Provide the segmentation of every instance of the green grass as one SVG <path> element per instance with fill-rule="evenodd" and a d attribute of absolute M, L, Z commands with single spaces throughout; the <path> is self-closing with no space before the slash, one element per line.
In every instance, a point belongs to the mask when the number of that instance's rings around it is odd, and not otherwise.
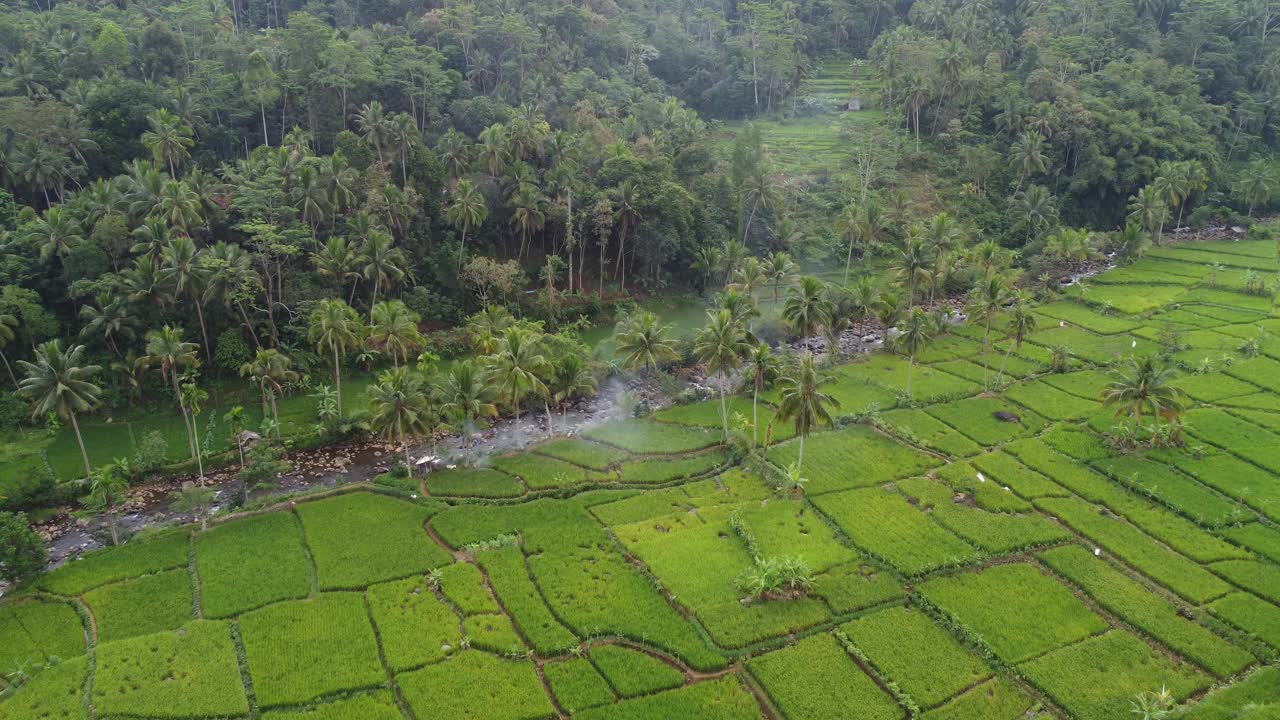
<path fill-rule="evenodd" d="M 915 500 L 942 526 L 983 551 L 995 554 L 1003 554 L 1065 540 L 1070 536 L 1067 531 L 1043 516 L 1035 513 L 1019 514 L 993 513 L 955 501 L 951 489 L 939 482 L 922 478 L 914 478 L 898 482 L 897 488 L 902 494 Z"/>
<path fill-rule="evenodd" d="M 1002 487 L 1007 487 L 1021 497 L 1030 499 L 1046 497 L 1062 497 L 1068 494 L 1064 489 L 1039 473 L 1031 470 L 1007 453 L 998 451 L 976 457 L 972 461 L 975 468 L 983 473 L 984 483 L 996 483 Z"/>
<path fill-rule="evenodd" d="M 483 575 L 475 564 L 460 562 L 446 566 L 440 570 L 440 590 L 444 597 L 465 615 L 499 612 L 499 608 L 494 598 L 485 585 Z"/>
<path fill-rule="evenodd" d="M 855 562 L 833 568 L 814 577 L 812 593 L 824 599 L 834 612 L 843 614 L 875 606 L 903 596 L 903 590 L 896 578 L 888 572 L 863 562 Z"/>
<path fill-rule="evenodd" d="M 592 469 L 603 470 L 628 458 L 628 453 L 602 444 L 576 438 L 558 438 L 533 446 L 530 451 L 556 458 Z"/>
<path fill-rule="evenodd" d="M 1258 523 L 1250 523 L 1243 525 L 1227 528 L 1220 531 L 1221 535 L 1242 546 L 1276 563 L 1280 563 L 1280 530 Z"/>
<path fill-rule="evenodd" d="M 1175 715 L 1176 720 L 1260 720 L 1280 716 L 1280 667 L 1268 666 L 1261 668 L 1233 684 L 1213 691 L 1187 711 Z"/>
<path fill-rule="evenodd" d="M 1266 643 L 1272 647 L 1280 650 L 1280 608 L 1251 594 L 1237 591 L 1222 598 L 1208 606 L 1211 613 Z"/>
<path fill-rule="evenodd" d="M 205 617 L 215 618 L 228 617 L 278 601 L 306 597 L 311 589 L 311 564 L 303 547 L 300 527 L 292 513 L 276 512 L 223 524 L 196 536 L 196 567 L 200 580 L 201 602 Z"/>
<path fill-rule="evenodd" d="M 546 655 L 553 655 L 578 644 L 578 639 L 553 616 L 528 574 L 523 555 L 518 547 L 507 548 L 479 553 L 477 560 L 487 573 L 491 584 L 498 598 L 522 634 L 537 652 Z"/>
<path fill-rule="evenodd" d="M 524 490 L 516 478 L 498 470 L 480 468 L 468 469 L 459 469 L 435 471 L 427 475 L 425 480 L 427 488 L 433 496 L 479 497 L 486 498 L 504 498 L 517 497 L 523 494 Z"/>
<path fill-rule="evenodd" d="M 718 444 L 720 440 L 719 430 L 662 423 L 650 420 L 633 421 L 614 421 L 589 429 L 582 434 L 587 438 L 635 453 L 646 454 L 664 454 L 688 452 L 705 448 Z"/>
<path fill-rule="evenodd" d="M 907 575 L 916 575 L 943 567 L 962 564 L 975 559 L 978 554 L 974 548 L 939 525 L 900 495 L 877 488 L 869 488 L 815 497 L 812 502 L 832 519 L 856 545 Z"/>
<path fill-rule="evenodd" d="M 1152 650 L 1136 636 L 1117 630 L 1053 652 L 1023 665 L 1021 669 L 1029 680 L 1075 717 L 1093 720 L 1125 720 L 1133 717 L 1130 703 L 1137 693 L 1166 688 L 1177 701 L 1209 686 L 1209 679 L 1186 666 L 1178 666 Z"/>
<path fill-rule="evenodd" d="M 298 710 L 285 710 L 268 712 L 261 716 L 267 720 L 401 720 L 403 716 L 391 693 L 386 690 L 363 693 Z"/>
<path fill-rule="evenodd" d="M 1064 321 L 1099 334 L 1118 334 L 1128 332 L 1140 326 L 1140 322 L 1121 315 L 1104 315 L 1080 303 L 1069 301 L 1060 301 L 1039 306 L 1035 308 L 1036 313 L 1052 320 L 1042 319 L 1040 325 L 1044 327 Z"/>
<path fill-rule="evenodd" d="M 155 536 L 136 539 L 123 545 L 85 554 L 67 562 L 56 570 L 42 577 L 39 582 L 40 587 L 53 593 L 70 596 L 75 596 L 96 587 L 149 573 L 186 566 L 188 562 L 189 529 L 176 530 Z"/>
<path fill-rule="evenodd" d="M 63 720 L 88 717 L 84 707 L 85 693 L 86 657 L 79 657 L 56 665 L 36 675 L 22 687 L 10 695 L 7 700 L 0 696 L 0 714 L 7 718 L 27 720 Z"/>
<path fill-rule="evenodd" d="M 589 660 L 606 680 L 618 696 L 627 698 L 650 694 L 680 686 L 684 680 L 683 672 L 656 658 L 642 652 L 616 645 L 601 645 L 591 649 L 588 654 Z"/>
<path fill-rule="evenodd" d="M 993 446 L 1015 438 L 1037 433 L 1046 426 L 1043 419 L 999 398 L 981 397 L 934 405 L 928 408 L 929 413 L 946 424 L 984 446 Z M 1011 422 L 998 419 L 995 413 L 1010 413 L 1017 416 L 1017 421 Z"/>
<path fill-rule="evenodd" d="M 141 577 L 98 588 L 85 594 L 84 600 L 91 610 L 96 622 L 98 642 L 106 642 L 173 629 L 193 620 L 192 580 L 184 568 Z"/>
<path fill-rule="evenodd" d="M 858 720 L 900 720 L 902 712 L 895 702 L 868 677 L 829 634 L 818 634 L 805 639 L 787 648 L 753 658 L 747 662 L 747 669 L 763 688 L 773 702 L 787 717 L 817 720 L 846 718 L 850 709 L 856 708 Z"/>
<path fill-rule="evenodd" d="M 701 720 L 758 720 L 760 713 L 759 705 L 734 676 L 705 681 L 693 685 L 586 710 L 575 714 L 575 720 L 664 720 L 668 718 L 697 718 Z"/>
<path fill-rule="evenodd" d="M 1008 663 L 1018 663 L 1107 630 L 1107 624 L 1060 584 L 1031 565 L 1017 563 L 995 566 L 979 572 L 967 573 L 930 580 L 918 588 L 925 599 L 974 633 L 1000 658 Z"/>
<path fill-rule="evenodd" d="M 997 677 L 973 688 L 943 706 L 927 712 L 922 715 L 923 720 L 1020 720 L 1025 717 L 1033 702 L 1014 685 L 1003 678 Z"/>
<path fill-rule="evenodd" d="M 449 555 L 427 537 L 422 527 L 429 513 L 424 508 L 396 499 L 369 493 L 353 493 L 298 505 L 297 511 L 305 530 L 307 542 L 316 565 L 320 588 L 325 590 L 362 588 L 379 581 L 420 573 L 450 563 Z"/>
<path fill-rule="evenodd" d="M 586 479 L 586 468 L 549 456 L 528 452 L 523 452 L 500 456 L 494 459 L 494 467 L 498 470 L 521 479 L 527 487 L 533 490 L 567 487 L 583 483 Z"/>
<path fill-rule="evenodd" d="M 367 593 L 368 603 L 388 666 L 394 671 L 402 671 L 444 659 L 459 649 L 462 636 L 459 619 L 450 608 L 436 597 L 423 577 L 412 577 L 372 586 Z"/>
<path fill-rule="evenodd" d="M 1095 507 L 1074 498 L 1047 498 L 1036 501 L 1037 507 L 1056 516 L 1063 522 L 1105 550 L 1117 556 L 1136 569 L 1192 603 L 1201 604 L 1221 596 L 1229 590 L 1229 586 L 1204 568 L 1183 556 L 1155 543 L 1136 528 L 1120 520 L 1103 514 Z"/>
<path fill-rule="evenodd" d="M 1092 466 L 1115 480 L 1172 508 L 1203 526 L 1218 527 L 1239 522 L 1250 516 L 1242 507 L 1189 477 L 1160 463 L 1130 455 L 1095 460 Z M 1224 558 L 1208 556 L 1194 558 L 1203 561 Z"/>
<path fill-rule="evenodd" d="M 505 615 L 498 613 L 470 615 L 463 622 L 463 632 L 471 648 L 485 651 L 504 656 L 519 655 L 526 649 L 511 622 Z"/>
<path fill-rule="evenodd" d="M 39 666 L 55 659 L 67 660 L 84 654 L 86 647 L 85 627 L 76 611 L 67 603 L 36 599 L 0 605 L 0 663 L 5 675 L 23 667 L 28 672 L 39 671 Z"/>
<path fill-rule="evenodd" d="M 620 467 L 619 472 L 622 482 L 631 484 L 648 485 L 662 484 L 706 474 L 725 463 L 728 459 L 725 454 L 718 452 L 709 452 L 674 458 L 656 458 L 625 463 Z"/>
<path fill-rule="evenodd" d="M 609 685 L 586 657 L 572 657 L 566 660 L 550 662 L 544 665 L 543 672 L 549 686 L 559 705 L 571 714 L 587 708 L 610 704 L 617 698 Z"/>
<path fill-rule="evenodd" d="M 213 717 L 246 715 L 249 709 L 243 688 L 230 628 L 224 621 L 194 621 L 181 629 L 104 644 L 98 649 L 93 686 L 93 703 L 100 717 L 124 716 L 141 717 Z"/>
<path fill-rule="evenodd" d="M 1158 596 L 1077 544 L 1044 552 L 1039 556 L 1053 569 L 1081 588 L 1102 607 L 1151 636 L 1220 678 L 1229 677 L 1252 663 L 1254 659 L 1250 653 L 1236 647 L 1182 615 L 1178 607 Z"/>
<path fill-rule="evenodd" d="M 984 662 L 964 648 L 951 634 L 939 627 L 917 608 L 895 607 L 862 617 L 843 625 L 841 629 L 883 676 L 890 678 L 922 708 L 935 707 L 991 675 L 991 670 Z"/>
<path fill-rule="evenodd" d="M 1084 399 L 1056 388 L 1042 381 L 1033 381 L 1016 384 L 1005 390 L 1006 397 L 1051 420 L 1061 421 L 1066 420 L 1080 420 L 1093 416 L 1101 407 L 1101 403 Z"/>
<path fill-rule="evenodd" d="M 805 441 L 804 462 L 801 475 L 809 480 L 805 488 L 808 494 L 815 495 L 854 488 L 863 488 L 918 474 L 942 464 L 942 460 L 896 442 L 865 426 L 857 425 L 834 431 L 813 434 Z M 771 449 L 769 459 L 780 467 L 786 468 L 799 459 L 799 438 Z"/>
<path fill-rule="evenodd" d="M 898 409 L 884 413 L 880 418 L 892 433 L 910 443 L 915 444 L 955 457 L 967 457 L 981 452 L 981 446 L 931 414 L 919 409 Z"/>
<path fill-rule="evenodd" d="M 406 701 L 417 717 L 438 720 L 535 720 L 555 718 L 556 714 L 540 683 L 533 663 L 526 660 L 504 660 L 477 650 L 461 653 L 447 661 L 400 675 L 397 682 Z"/>
<path fill-rule="evenodd" d="M 311 599 L 280 603 L 243 615 L 239 621 L 243 637 L 245 657 L 259 707 L 265 708 L 303 703 L 338 692 L 375 687 L 385 682 L 386 676 L 379 659 L 377 643 L 368 619 L 363 595 L 355 593 L 323 593 Z"/>
<path fill-rule="evenodd" d="M 1275 565 L 1251 560 L 1232 560 L 1215 563 L 1211 566 L 1216 573 L 1238 586 L 1251 591 L 1274 603 L 1280 604 L 1280 568 Z"/>

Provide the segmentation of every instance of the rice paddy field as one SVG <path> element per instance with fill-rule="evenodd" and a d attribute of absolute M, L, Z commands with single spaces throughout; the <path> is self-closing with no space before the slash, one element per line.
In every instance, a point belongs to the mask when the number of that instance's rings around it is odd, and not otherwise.
<path fill-rule="evenodd" d="M 883 353 L 829 369 L 828 392 L 842 399 L 837 425 L 805 440 L 802 493 L 775 486 L 783 468 L 799 459 L 799 438 L 772 423 L 777 399 L 766 393 L 758 408 L 758 436 L 773 443 L 749 453 L 751 397 L 731 399 L 734 442 L 722 445 L 718 401 L 676 407 L 493 459 L 486 467 L 438 472 L 409 487 L 358 484 L 249 515 L 220 517 L 204 532 L 187 525 L 74 560 L 0 602 L 0 718 L 212 718 L 344 720 L 596 719 L 1117 720 L 1131 718 L 1134 695 L 1167 690 L 1176 701 L 1171 719 L 1259 719 L 1280 717 L 1280 342 L 1267 334 L 1280 317 L 1269 300 L 1246 294 L 1226 268 L 1276 270 L 1271 242 L 1167 246 L 1040 309 L 1039 330 L 1011 352 L 1002 384 L 983 392 L 981 338 L 962 328 L 934 343 L 905 394 L 906 360 Z M 1187 447 L 1117 454 L 1102 440 L 1116 419 L 1099 398 L 1114 365 L 1143 352 L 1167 353 L 1181 369 Z M 812 580 L 807 590 L 749 598 L 741 581 L 759 565 L 785 559 L 803 561 Z M 1046 350 L 1066 345 L 1076 360 L 1066 372 L 1049 372 Z"/>

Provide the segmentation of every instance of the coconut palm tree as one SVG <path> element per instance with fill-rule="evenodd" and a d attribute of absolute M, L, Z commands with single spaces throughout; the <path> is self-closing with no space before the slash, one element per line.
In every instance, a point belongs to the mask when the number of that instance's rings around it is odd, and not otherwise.
<path fill-rule="evenodd" d="M 919 307 L 912 307 L 900 329 L 900 333 L 894 340 L 895 345 L 903 349 L 908 354 L 909 362 L 907 380 L 905 391 L 907 397 L 911 398 L 911 391 L 912 377 L 916 355 L 926 347 L 936 329 L 936 325 L 926 312 Z"/>
<path fill-rule="evenodd" d="M 269 403 L 276 430 L 277 438 L 281 438 L 280 421 L 277 406 L 277 397 L 283 394 L 284 385 L 298 380 L 298 373 L 291 369 L 291 360 L 277 349 L 260 349 L 256 351 L 253 359 L 240 367 L 240 377 L 247 377 L 259 387 L 264 405 Z"/>
<path fill-rule="evenodd" d="M 403 251 L 396 247 L 390 234 L 375 229 L 370 235 L 362 250 L 364 264 L 361 275 L 374 283 L 372 299 L 373 304 L 377 304 L 379 292 L 384 288 L 409 276 L 408 263 Z"/>
<path fill-rule="evenodd" d="M 180 377 L 185 369 L 197 367 L 199 363 L 197 343 L 183 341 L 181 328 L 165 325 L 159 330 L 154 330 L 147 333 L 144 355 L 137 360 L 139 367 L 158 369 L 163 379 L 169 382 L 182 415 L 187 432 L 192 461 L 196 459 L 195 432 L 179 383 Z"/>
<path fill-rule="evenodd" d="M 1168 218 L 1169 208 L 1167 202 L 1167 196 L 1162 194 L 1159 188 L 1154 185 L 1149 185 L 1138 190 L 1137 194 L 1129 198 L 1129 213 L 1127 217 L 1128 222 L 1139 224 L 1152 234 L 1156 245 L 1160 245 L 1163 227 Z"/>
<path fill-rule="evenodd" d="M 16 377 L 4 351 L 7 346 L 15 342 L 16 338 L 16 330 L 19 323 L 17 317 L 11 314 L 0 314 L 0 358 L 3 362 L 10 378 L 14 385 L 16 390 L 19 386 Z"/>
<path fill-rule="evenodd" d="M 70 421 L 78 443 L 87 477 L 93 473 L 78 423 L 78 414 L 92 411 L 98 405 L 101 389 L 89 380 L 102 368 L 96 365 L 84 365 L 85 346 L 72 344 L 64 353 L 58 340 L 51 340 L 36 347 L 34 362 L 17 361 L 25 376 L 19 385 L 19 393 L 33 402 L 33 417 L 42 417 L 52 412 L 62 419 Z"/>
<path fill-rule="evenodd" d="M 143 145 L 151 154 L 156 163 L 167 164 L 172 179 L 176 179 L 176 166 L 191 155 L 188 149 L 194 145 L 192 128 L 186 122 L 165 108 L 159 108 L 146 117 L 150 128 L 142 134 L 141 141 Z"/>
<path fill-rule="evenodd" d="M 548 361 L 541 351 L 540 337 L 532 331 L 516 324 L 505 329 L 499 338 L 494 352 L 482 358 L 485 380 L 497 396 L 510 400 L 516 419 L 520 416 L 520 398 L 530 393 L 540 396 L 545 395 L 546 389 L 541 377 L 549 369 Z"/>
<path fill-rule="evenodd" d="M 208 275 L 206 268 L 203 263 L 203 255 L 190 237 L 180 236 L 172 239 L 162 254 L 162 262 L 161 279 L 170 287 L 175 301 L 184 296 L 195 308 L 207 360 L 212 361 L 206 325 L 201 301 Z"/>
<path fill-rule="evenodd" d="M 386 371 L 380 375 L 377 383 L 367 388 L 370 413 L 370 427 L 389 442 L 400 446 L 404 453 L 404 459 L 407 470 L 412 476 L 413 468 L 409 452 L 409 439 L 413 437 L 430 431 L 434 419 L 429 395 L 421 377 L 408 367 L 399 367 Z"/>
<path fill-rule="evenodd" d="M 421 140 L 421 135 L 413 118 L 407 113 L 401 112 L 391 118 L 388 136 L 390 146 L 396 149 L 399 155 L 402 169 L 402 186 L 407 187 L 407 171 L 409 154 Z"/>
<path fill-rule="evenodd" d="M 750 324 L 753 319 L 760 316 L 758 305 L 754 296 L 737 285 L 730 285 L 721 293 L 715 297 L 715 308 L 728 310 L 735 319 L 741 323 L 750 331 Z"/>
<path fill-rule="evenodd" d="M 487 205 L 483 196 L 470 180 L 463 179 L 459 181 L 453 192 L 453 202 L 447 210 L 447 217 L 450 223 L 461 230 L 462 234 L 459 250 L 458 266 L 461 270 L 468 233 L 475 228 L 483 224 L 488 214 Z"/>
<path fill-rule="evenodd" d="M 308 339 L 317 348 L 317 352 L 329 352 L 332 357 L 339 418 L 342 412 L 341 356 L 359 346 L 363 330 L 360 318 L 352 308 L 340 299 L 330 298 L 320 302 L 312 312 L 309 319 Z"/>
<path fill-rule="evenodd" d="M 914 303 L 916 296 L 915 290 L 918 281 L 929 279 L 929 269 L 933 266 L 933 249 L 926 241 L 923 229 L 914 225 L 897 249 L 894 259 L 894 266 L 899 282 L 906 286 L 908 293 L 907 302 Z"/>
<path fill-rule="evenodd" d="M 134 311 L 123 297 L 113 297 L 105 293 L 96 298 L 97 306 L 86 304 L 81 307 L 80 314 L 82 328 L 79 337 L 85 339 L 95 336 L 100 336 L 118 357 L 123 357 L 117 344 L 117 339 L 131 340 L 135 338 L 139 323 Z M 5 345 L 5 328 L 0 328 L 0 349 Z M 4 325 L 10 316 L 0 315 L 0 325 Z M 10 342 L 13 333 L 10 329 Z M 0 353 L 0 360 L 4 355 Z"/>
<path fill-rule="evenodd" d="M 779 291 L 783 285 L 787 285 L 794 281 L 797 267 L 788 253 L 782 252 L 774 252 L 767 257 L 765 263 L 766 272 L 773 291 L 773 299 L 776 304 L 779 300 Z"/>
<path fill-rule="evenodd" d="M 747 257 L 739 266 L 733 276 L 733 286 L 754 300 L 754 291 L 760 288 L 766 281 L 768 277 L 766 270 L 757 257 Z"/>
<path fill-rule="evenodd" d="M 840 404 L 834 397 L 820 391 L 825 380 L 819 377 L 812 353 L 806 352 L 780 380 L 781 391 L 776 420 L 782 422 L 793 421 L 796 433 L 799 437 L 798 457 L 796 465 L 797 471 L 802 467 L 804 446 L 807 436 L 814 428 L 833 424 L 830 410 L 839 408 Z"/>
<path fill-rule="evenodd" d="M 1035 332 L 1037 325 L 1037 317 L 1031 310 L 1024 294 L 1020 291 L 1013 291 L 1012 296 L 1013 301 L 1006 315 L 1006 339 L 1012 341 L 1003 358 L 997 377 L 997 384 L 1001 379 L 1008 359 L 1015 348 L 1021 349 L 1023 341 L 1027 335 Z"/>
<path fill-rule="evenodd" d="M 41 260 L 46 261 L 51 257 L 66 258 L 74 247 L 83 241 L 80 225 L 72 216 L 69 211 L 60 206 L 55 206 L 47 209 L 43 217 L 32 223 L 28 232 L 28 237 L 39 249 Z"/>
<path fill-rule="evenodd" d="M 707 313 L 708 322 L 695 337 L 694 352 L 698 359 L 707 366 L 707 373 L 720 376 L 720 401 L 722 421 L 722 440 L 727 442 L 729 438 L 727 403 L 727 393 L 730 373 L 741 367 L 744 357 L 752 350 L 752 339 L 739 320 L 728 310 L 724 308 Z"/>
<path fill-rule="evenodd" d="M 551 382 L 552 397 L 562 408 L 566 417 L 569 403 L 573 398 L 593 395 L 597 391 L 598 383 L 592 365 L 584 356 L 576 353 L 567 353 L 556 361 L 553 368 Z"/>
<path fill-rule="evenodd" d="M 847 299 L 851 317 L 859 322 L 859 334 L 865 333 L 865 320 L 875 315 L 877 309 L 881 303 L 881 291 L 874 278 L 869 275 L 864 275 L 856 280 L 847 290 Z"/>
<path fill-rule="evenodd" d="M 108 516 L 108 524 L 113 546 L 119 546 L 118 521 L 118 508 L 125 503 L 125 492 L 128 486 L 128 480 L 115 464 L 108 464 L 99 469 L 91 478 L 86 504 L 99 509 Z"/>
<path fill-rule="evenodd" d="M 758 402 L 760 392 L 778 377 L 780 370 L 780 363 L 777 356 L 769 345 L 765 343 L 756 343 L 749 351 L 745 358 L 745 362 L 753 394 L 752 441 L 753 450 L 757 446 L 758 434 Z"/>
<path fill-rule="evenodd" d="M 360 131 L 363 140 L 376 151 L 380 164 L 386 165 L 384 150 L 390 143 L 392 134 L 392 125 L 380 101 L 375 100 L 362 106 L 356 116 L 357 126 Z"/>
<path fill-rule="evenodd" d="M 319 276 L 331 279 L 337 283 L 340 290 L 351 282 L 351 290 L 348 302 L 353 302 L 356 287 L 361 277 L 361 268 L 367 261 L 357 246 L 343 237 L 333 236 L 328 239 L 323 247 L 311 255 L 311 263 Z"/>
<path fill-rule="evenodd" d="M 815 276 L 803 276 L 798 285 L 791 288 L 783 308 L 782 317 L 791 329 L 794 335 L 805 338 L 817 335 L 832 321 L 833 306 L 827 295 L 826 286 Z"/>
<path fill-rule="evenodd" d="M 1009 164 L 1011 169 L 1018 173 L 1019 177 L 1018 187 L 1020 188 L 1027 178 L 1045 172 L 1047 168 L 1047 160 L 1043 152 L 1044 139 L 1038 131 L 1032 130 L 1022 133 L 1010 147 L 1009 156 Z"/>
<path fill-rule="evenodd" d="M 368 339 L 392 357 L 393 366 L 398 367 L 401 362 L 407 362 L 408 356 L 421 345 L 421 337 L 418 327 L 419 315 L 411 310 L 400 300 L 379 302 L 371 311 L 372 320 Z"/>
<path fill-rule="evenodd" d="M 498 413 L 497 408 L 489 399 L 489 393 L 475 364 L 469 359 L 454 364 L 445 380 L 441 410 L 460 419 L 464 436 L 464 465 L 469 465 L 469 454 L 472 429 L 474 421 L 478 418 L 497 417 Z"/>
<path fill-rule="evenodd" d="M 861 210 L 857 205 L 850 203 L 843 210 L 835 221 L 837 234 L 847 239 L 848 246 L 844 282 L 848 283 L 855 246 L 860 244 L 865 240 L 864 231 L 865 227 Z"/>
<path fill-rule="evenodd" d="M 984 391 L 989 389 L 989 360 L 991 325 L 995 317 L 1011 298 L 1011 289 L 1008 281 L 1003 275 L 992 275 L 981 280 L 970 293 L 968 305 L 965 311 L 972 320 L 981 320 L 984 325 Z"/>
<path fill-rule="evenodd" d="M 620 287 L 625 293 L 626 271 L 626 242 L 629 231 L 640 218 L 640 190 L 636 183 L 630 180 L 625 180 L 612 192 L 613 200 L 614 219 L 619 229 L 619 248 L 615 270 L 615 274 L 621 273 Z"/>
<path fill-rule="evenodd" d="M 1041 185 L 1033 184 L 1011 197 L 1011 210 L 1016 222 L 1016 228 L 1027 230 L 1027 243 L 1057 222 L 1058 213 L 1053 196 L 1048 189 Z"/>
<path fill-rule="evenodd" d="M 623 358 L 623 367 L 629 370 L 643 372 L 656 371 L 660 364 L 676 360 L 679 356 L 669 337 L 671 325 L 659 325 L 657 316 L 650 312 L 644 311 L 626 316 L 616 324 L 614 334 L 615 354 Z"/>
<path fill-rule="evenodd" d="M 1181 415 L 1185 407 L 1182 391 L 1170 383 L 1176 374 L 1176 368 L 1159 364 L 1153 355 L 1139 359 L 1130 358 L 1126 368 L 1118 368 L 1112 371 L 1112 379 L 1103 390 L 1102 399 L 1105 405 L 1118 405 L 1117 415 L 1128 414 L 1140 427 L 1143 415 L 1147 413 L 1174 423 Z"/>

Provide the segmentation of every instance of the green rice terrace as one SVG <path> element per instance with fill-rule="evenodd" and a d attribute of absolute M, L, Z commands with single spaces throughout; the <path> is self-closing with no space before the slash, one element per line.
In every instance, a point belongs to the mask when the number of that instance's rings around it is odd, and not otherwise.
<path fill-rule="evenodd" d="M 807 437 L 801 478 L 787 478 L 803 440 L 780 422 L 763 454 L 722 445 L 719 401 L 676 406 L 494 459 L 488 468 L 442 470 L 411 481 L 390 477 L 295 499 L 266 511 L 221 517 L 206 530 L 184 525 L 71 561 L 0 603 L 1 718 L 260 718 L 264 720 L 621 718 L 936 720 L 1118 720 L 1135 717 L 1135 697 L 1165 692 L 1176 706 L 1167 717 L 1199 720 L 1280 718 L 1280 340 L 1280 316 L 1270 299 L 1246 292 L 1248 273 L 1280 271 L 1272 241 L 1165 246 L 1036 308 L 1037 327 L 1020 345 L 998 342 L 990 354 L 999 389 L 984 393 L 983 328 L 957 326 L 910 361 L 885 352 L 830 369 L 825 391 L 840 401 L 835 426 Z M 1173 383 L 1186 395 L 1185 447 L 1114 451 L 1115 407 L 1100 402 L 1112 369 L 1154 352 L 1168 352 L 1184 370 Z M 732 433 L 751 435 L 752 397 L 731 398 Z M 770 426 L 778 395 L 764 392 L 757 427 Z"/>

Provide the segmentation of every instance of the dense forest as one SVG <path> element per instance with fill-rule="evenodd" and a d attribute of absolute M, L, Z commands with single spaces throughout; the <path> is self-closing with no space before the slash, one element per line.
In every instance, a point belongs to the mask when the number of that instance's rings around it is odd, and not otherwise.
<path fill-rule="evenodd" d="M 1280 76 L 1279 5 L 1263 0 L 1111 0 L 1080 2 L 813 0 L 794 2 L 312 2 L 0 0 L 0 229 L 0 334 L 7 381 L 67 360 L 98 368 L 91 407 L 183 403 L 179 376 L 250 377 L 272 398 L 298 372 L 339 380 L 344 362 L 375 349 L 397 367 L 424 350 L 449 358 L 468 348 L 447 330 L 490 305 L 547 325 L 607 320 L 614 304 L 645 295 L 715 289 L 743 271 L 748 289 L 862 256 L 894 266 L 909 294 L 964 291 L 993 266 L 1043 267 L 1116 249 L 1133 254 L 1185 225 L 1242 224 L 1270 209 L 1277 181 L 1271 162 Z M 837 109 L 804 89 L 820 61 L 850 68 L 847 107 L 877 104 L 885 118 L 840 137 L 846 152 L 815 173 L 789 174 L 754 121 L 784 121 Z M 0 418 L 8 425 L 44 422 L 50 411 L 68 421 L 65 404 L 48 406 L 6 389 L 0 393 Z"/>

